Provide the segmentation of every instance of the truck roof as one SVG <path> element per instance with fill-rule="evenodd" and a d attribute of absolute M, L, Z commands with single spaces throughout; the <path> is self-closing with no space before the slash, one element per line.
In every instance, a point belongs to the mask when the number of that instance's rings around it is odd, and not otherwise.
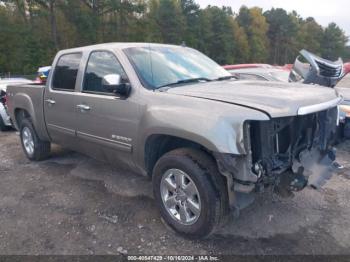
<path fill-rule="evenodd" d="M 94 45 L 80 47 L 62 50 L 58 52 L 59 54 L 76 52 L 80 52 L 98 49 L 122 49 L 134 47 L 155 47 L 159 46 L 168 47 L 182 47 L 178 45 L 152 43 L 122 42 L 113 42 L 111 43 L 106 43 Z"/>

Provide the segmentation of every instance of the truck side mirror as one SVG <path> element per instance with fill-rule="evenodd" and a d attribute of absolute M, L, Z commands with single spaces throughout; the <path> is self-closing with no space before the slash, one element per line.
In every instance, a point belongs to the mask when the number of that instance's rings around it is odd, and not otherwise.
<path fill-rule="evenodd" d="M 109 91 L 119 95 L 123 97 L 127 97 L 130 93 L 131 89 L 131 87 L 129 83 L 122 83 L 122 79 L 120 75 L 118 74 L 108 74 L 110 75 L 105 75 L 102 80 L 102 84 L 105 89 Z"/>

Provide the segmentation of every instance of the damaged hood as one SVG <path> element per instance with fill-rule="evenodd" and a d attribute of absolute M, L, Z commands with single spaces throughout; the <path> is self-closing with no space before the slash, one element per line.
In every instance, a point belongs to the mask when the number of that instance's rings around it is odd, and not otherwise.
<path fill-rule="evenodd" d="M 202 83 L 187 85 L 170 88 L 167 92 L 171 94 L 187 96 L 229 103 L 255 109 L 263 112 L 267 114 L 271 117 L 277 117 L 292 116 L 300 114 L 306 114 L 324 110 L 328 108 L 336 106 L 341 100 L 334 89 L 294 83 L 269 82 L 259 81 L 236 81 L 229 80 L 225 81 L 219 81 Z"/>

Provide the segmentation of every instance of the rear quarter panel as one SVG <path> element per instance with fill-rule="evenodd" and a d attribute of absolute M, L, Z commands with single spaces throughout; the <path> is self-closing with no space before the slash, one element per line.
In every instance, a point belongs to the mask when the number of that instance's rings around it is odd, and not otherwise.
<path fill-rule="evenodd" d="M 43 97 L 45 89 L 43 85 L 30 84 L 28 85 L 18 85 L 8 86 L 7 90 L 8 98 L 8 102 L 9 114 L 11 118 L 16 129 L 20 129 L 16 113 L 20 110 L 25 110 L 29 115 L 31 119 L 35 129 L 40 139 L 47 141 L 49 138 L 46 128 L 43 107 Z"/>

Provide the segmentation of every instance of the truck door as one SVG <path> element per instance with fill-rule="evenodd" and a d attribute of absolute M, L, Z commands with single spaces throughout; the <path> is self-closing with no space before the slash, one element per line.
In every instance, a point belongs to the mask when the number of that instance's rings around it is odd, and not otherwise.
<path fill-rule="evenodd" d="M 44 96 L 44 104 L 45 120 L 49 134 L 53 142 L 73 148 L 76 142 L 76 122 L 75 97 L 75 89 L 79 66 L 81 61 L 82 55 L 81 53 L 73 53 L 69 54 L 65 54 L 59 57 L 54 68 L 54 71 L 47 89 Z"/>
<path fill-rule="evenodd" d="M 119 97 L 111 90 L 106 89 L 102 83 L 104 76 L 117 74 L 121 77 L 121 81 L 125 83 L 129 82 L 128 78 L 122 66 L 114 53 L 107 51 L 93 51 L 88 58 L 82 85 L 82 92 L 78 93 L 76 101 L 77 115 L 77 136 L 79 140 L 79 148 L 85 153 L 99 159 L 114 163 L 123 164 L 129 168 L 133 168 L 133 163 L 131 156 L 134 144 L 136 140 L 138 109 L 135 99 L 134 92 L 126 99 Z"/>

